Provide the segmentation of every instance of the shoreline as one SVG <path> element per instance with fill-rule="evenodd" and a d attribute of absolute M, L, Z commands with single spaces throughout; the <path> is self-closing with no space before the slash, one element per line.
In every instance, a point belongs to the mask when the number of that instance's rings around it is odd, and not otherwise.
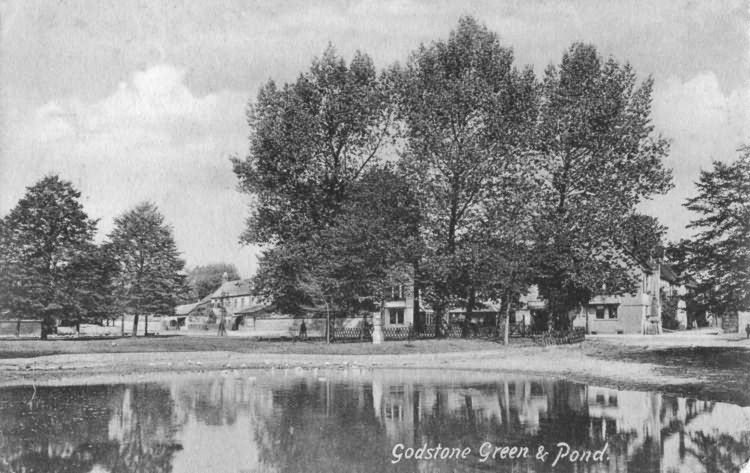
<path fill-rule="evenodd" d="M 700 339 L 671 337 L 663 339 L 613 339 L 609 337 L 593 337 L 580 344 L 551 346 L 515 345 L 505 346 L 487 342 L 463 341 L 389 342 L 383 345 L 329 345 L 313 343 L 267 342 L 252 343 L 212 339 L 175 341 L 191 345 L 164 345 L 153 339 L 140 339 L 109 346 L 110 352 L 75 352 L 75 349 L 95 346 L 86 341 L 61 342 L 70 353 L 42 354 L 52 347 L 41 342 L 33 344 L 42 351 L 37 357 L 20 350 L 27 345 L 13 346 L 14 341 L 0 345 L 0 387 L 43 385 L 124 383 L 175 376 L 211 376 L 255 370 L 282 370 L 343 372 L 354 369 L 386 371 L 397 370 L 472 373 L 487 377 L 512 375 L 561 378 L 577 382 L 630 390 L 652 391 L 719 400 L 729 399 L 750 406 L 750 394 L 746 393 L 750 360 L 750 344 L 741 340 L 704 337 Z M 725 368 L 715 359 L 718 355 L 739 360 L 736 366 Z M 180 349 L 184 347 L 201 348 L 205 345 L 207 349 Z M 15 349 L 22 356 L 12 358 Z"/>

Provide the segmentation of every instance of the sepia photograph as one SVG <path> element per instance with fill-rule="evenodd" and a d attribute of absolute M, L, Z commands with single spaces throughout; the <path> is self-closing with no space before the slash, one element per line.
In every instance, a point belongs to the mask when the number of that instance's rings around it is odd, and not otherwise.
<path fill-rule="evenodd" d="M 561 472 L 570 473 L 750 473 L 750 2 L 746 0 L 211 0 L 0 0 L 0 473 L 378 473 Z"/>

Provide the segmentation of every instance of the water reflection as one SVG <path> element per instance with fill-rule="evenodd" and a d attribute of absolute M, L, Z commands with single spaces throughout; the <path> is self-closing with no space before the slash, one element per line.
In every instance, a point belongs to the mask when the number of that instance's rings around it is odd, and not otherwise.
<path fill-rule="evenodd" d="M 332 374 L 290 371 L 275 373 L 233 373 L 196 379 L 177 378 L 171 382 L 118 385 L 58 387 L 0 389 L 0 471 L 220 472 L 267 471 L 279 472 L 474 471 L 552 471 L 552 457 L 543 462 L 533 457 L 539 445 L 554 453 L 557 442 L 567 442 L 572 449 L 594 451 L 607 445 L 607 458 L 602 462 L 572 463 L 562 459 L 553 471 L 592 472 L 662 471 L 735 471 L 750 454 L 750 409 L 727 403 L 700 401 L 655 393 L 626 391 L 553 380 L 491 377 L 469 374 L 445 383 L 445 373 L 371 372 L 354 369 Z M 395 444 L 416 448 L 423 446 L 471 447 L 472 451 L 467 459 L 440 461 L 403 460 L 394 466 L 391 453 Z M 481 462 L 480 447 L 484 441 L 495 446 L 529 446 L 530 458 Z"/>

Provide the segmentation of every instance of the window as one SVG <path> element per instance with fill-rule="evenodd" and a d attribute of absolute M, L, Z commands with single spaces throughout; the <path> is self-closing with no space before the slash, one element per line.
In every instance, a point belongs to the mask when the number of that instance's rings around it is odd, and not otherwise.
<path fill-rule="evenodd" d="M 611 304 L 613 305 L 607 304 L 609 305 L 598 305 L 595 307 L 596 313 L 596 319 L 600 319 L 602 320 L 606 318 L 609 319 L 618 319 L 617 312 L 617 305 Z"/>
<path fill-rule="evenodd" d="M 389 309 L 389 318 L 390 324 L 403 324 L 404 322 L 404 310 L 402 309 Z"/>

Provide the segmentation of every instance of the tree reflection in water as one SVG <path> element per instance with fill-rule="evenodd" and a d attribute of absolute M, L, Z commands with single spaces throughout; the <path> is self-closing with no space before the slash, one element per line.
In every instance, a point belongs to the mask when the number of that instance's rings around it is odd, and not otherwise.
<path fill-rule="evenodd" d="M 462 382 L 442 383 L 440 374 L 431 377 L 387 372 L 352 372 L 337 380 L 298 375 L 260 374 L 255 378 L 211 376 L 165 384 L 40 388 L 32 404 L 30 388 L 0 389 L 0 471 L 53 471 L 170 472 L 177 463 L 181 470 L 203 466 L 225 471 L 327 472 L 432 471 L 552 471 L 552 458 L 543 463 L 533 457 L 539 444 L 554 452 L 555 444 L 564 441 L 574 449 L 596 450 L 607 443 L 609 458 L 602 463 L 559 463 L 553 471 L 571 472 L 684 471 L 707 472 L 736 471 L 750 451 L 750 408 L 651 393 L 618 390 L 554 380 L 500 378 L 488 382 L 477 376 Z M 391 463 L 393 446 L 399 443 L 416 448 L 423 446 L 471 447 L 472 455 L 466 460 Z M 496 446 L 528 446 L 532 458 L 481 463 L 477 450 L 484 441 Z"/>
<path fill-rule="evenodd" d="M 45 472 L 66 472 L 91 471 L 96 465 L 111 472 L 170 472 L 172 455 L 182 447 L 173 441 L 172 434 L 175 427 L 172 415 L 172 401 L 169 390 L 159 385 L 136 384 L 127 386 L 82 386 L 47 388 L 38 388 L 35 400 L 29 404 L 30 388 L 13 388 L 0 391 L 0 423 L 4 440 L 0 447 L 0 463 L 4 471 Z"/>

